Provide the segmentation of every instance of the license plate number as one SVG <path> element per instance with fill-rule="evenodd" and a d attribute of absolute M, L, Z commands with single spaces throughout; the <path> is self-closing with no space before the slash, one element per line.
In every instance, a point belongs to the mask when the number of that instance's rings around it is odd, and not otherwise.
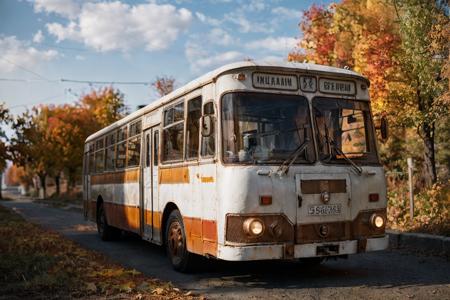
<path fill-rule="evenodd" d="M 332 204 L 330 205 L 317 205 L 309 206 L 308 211 L 308 215 L 336 215 L 341 214 L 341 205 L 339 204 Z"/>

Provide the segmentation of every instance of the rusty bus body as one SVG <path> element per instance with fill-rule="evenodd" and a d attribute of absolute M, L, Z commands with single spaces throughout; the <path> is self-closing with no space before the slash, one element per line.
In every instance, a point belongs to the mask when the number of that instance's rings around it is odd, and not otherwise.
<path fill-rule="evenodd" d="M 192 253 L 230 261 L 329 257 L 387 249 L 388 240 L 385 234 L 386 210 L 386 187 L 384 173 L 378 157 L 368 91 L 369 81 L 353 71 L 310 64 L 241 62 L 224 66 L 199 78 L 92 135 L 86 140 L 83 171 L 85 217 L 98 223 L 101 236 L 108 240 L 118 229 L 134 232 L 150 242 L 166 246 L 174 267 L 179 270 L 187 270 Z"/>

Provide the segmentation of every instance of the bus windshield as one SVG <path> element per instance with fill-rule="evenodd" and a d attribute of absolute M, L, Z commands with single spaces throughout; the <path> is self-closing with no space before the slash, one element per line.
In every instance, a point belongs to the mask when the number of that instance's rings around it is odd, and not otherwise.
<path fill-rule="evenodd" d="M 243 92 L 239 93 L 229 93 L 223 96 L 222 105 L 223 162 L 228 163 L 257 164 L 279 164 L 292 157 L 295 163 L 311 163 L 315 161 L 315 155 L 311 129 L 311 124 L 307 99 L 297 95 L 288 95 Z M 302 153 L 297 153 L 300 146 Z"/>
<path fill-rule="evenodd" d="M 375 142 L 373 134 L 373 126 L 370 114 L 369 103 L 361 101 L 326 98 L 315 98 L 312 103 L 314 119 L 316 126 L 319 158 L 321 161 L 335 163 L 378 163 L 378 158 L 376 152 Z"/>

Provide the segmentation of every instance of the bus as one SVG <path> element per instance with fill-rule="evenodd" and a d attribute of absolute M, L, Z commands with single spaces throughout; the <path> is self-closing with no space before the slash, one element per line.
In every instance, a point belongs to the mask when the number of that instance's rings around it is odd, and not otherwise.
<path fill-rule="evenodd" d="M 377 132 L 379 128 L 383 137 L 387 135 L 386 121 L 376 126 L 371 110 L 369 95 L 369 80 L 352 70 L 305 63 L 271 63 L 246 61 L 226 65 L 196 79 L 88 137 L 85 143 L 83 176 L 84 208 L 85 218 L 96 222 L 101 240 L 111 240 L 124 231 L 132 232 L 149 242 L 164 246 L 174 269 L 183 272 L 195 267 L 196 256 L 232 261 L 308 259 L 318 263 L 327 258 L 346 257 L 351 254 L 387 249 L 389 239 L 385 233 L 386 218 L 386 184 L 384 172 L 377 150 Z"/>

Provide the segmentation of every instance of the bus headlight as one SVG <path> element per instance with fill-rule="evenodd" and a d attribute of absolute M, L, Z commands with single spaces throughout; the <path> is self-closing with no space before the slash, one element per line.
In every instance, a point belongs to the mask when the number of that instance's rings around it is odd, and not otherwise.
<path fill-rule="evenodd" d="M 254 237 L 258 237 L 262 235 L 264 233 L 265 227 L 264 229 L 264 224 L 260 219 L 256 218 L 248 218 L 244 221 L 243 226 L 243 230 L 249 235 Z"/>
<path fill-rule="evenodd" d="M 370 218 L 370 222 L 371 226 L 375 229 L 380 229 L 384 226 L 385 222 L 384 217 L 376 213 L 374 213 Z"/>

